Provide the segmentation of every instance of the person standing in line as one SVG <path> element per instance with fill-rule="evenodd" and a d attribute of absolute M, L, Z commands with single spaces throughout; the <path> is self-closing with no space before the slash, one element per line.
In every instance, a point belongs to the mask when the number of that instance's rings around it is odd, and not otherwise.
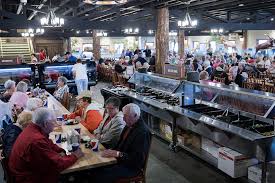
<path fill-rule="evenodd" d="M 72 71 L 74 76 L 78 94 L 79 94 L 83 91 L 88 90 L 88 83 L 87 70 L 85 65 L 83 65 L 81 59 L 77 59 L 77 63 L 73 66 Z"/>
<path fill-rule="evenodd" d="M 151 51 L 147 45 L 146 48 L 143 52 L 145 53 L 145 55 L 147 62 L 149 62 L 151 57 Z"/>

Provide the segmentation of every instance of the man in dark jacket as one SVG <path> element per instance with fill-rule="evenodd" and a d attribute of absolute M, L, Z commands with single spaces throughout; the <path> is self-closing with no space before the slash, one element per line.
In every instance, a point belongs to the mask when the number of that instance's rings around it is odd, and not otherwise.
<path fill-rule="evenodd" d="M 97 172 L 95 172 L 93 177 L 93 181 L 98 182 L 114 182 L 119 179 L 124 178 L 136 176 L 141 173 L 145 164 L 146 158 L 148 156 L 151 137 L 150 133 L 148 129 L 140 118 L 140 108 L 135 104 L 132 103 L 127 105 L 123 108 L 124 120 L 126 122 L 126 126 L 123 130 L 118 143 L 114 150 L 109 149 L 102 152 L 102 157 L 113 157 L 117 158 L 118 164 L 114 165 L 110 167 L 101 169 Z"/>

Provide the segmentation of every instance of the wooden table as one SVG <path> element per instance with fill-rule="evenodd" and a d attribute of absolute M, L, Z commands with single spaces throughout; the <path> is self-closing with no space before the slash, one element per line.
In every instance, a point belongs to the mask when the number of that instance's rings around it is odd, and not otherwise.
<path fill-rule="evenodd" d="M 80 158 L 76 163 L 62 172 L 62 174 L 63 174 L 84 170 L 100 167 L 108 165 L 114 164 L 117 162 L 115 158 L 105 158 L 101 157 L 100 152 L 104 150 L 105 149 L 100 143 L 99 146 L 99 151 L 97 152 L 92 151 L 91 149 L 85 148 L 85 144 L 81 144 L 80 147 L 84 153 L 84 157 Z M 49 95 L 48 100 L 48 108 L 53 109 L 58 117 L 58 116 L 62 116 L 62 114 L 69 114 L 70 112 L 59 102 L 51 95 Z M 89 136 L 90 138 L 94 138 L 94 135 L 89 132 L 82 124 L 79 124 L 75 125 L 63 125 L 62 128 L 64 134 L 66 131 L 75 129 L 76 127 L 80 127 L 81 129 L 81 136 Z M 64 144 L 61 144 L 61 147 L 66 148 L 65 142 Z"/>

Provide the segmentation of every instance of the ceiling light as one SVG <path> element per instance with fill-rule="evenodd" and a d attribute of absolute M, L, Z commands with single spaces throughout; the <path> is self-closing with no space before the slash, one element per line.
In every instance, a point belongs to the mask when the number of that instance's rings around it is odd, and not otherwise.
<path fill-rule="evenodd" d="M 81 31 L 76 31 L 76 34 L 79 34 L 80 32 Z"/>
<path fill-rule="evenodd" d="M 272 21 L 274 21 L 274 18 L 269 19 Z"/>
<path fill-rule="evenodd" d="M 44 27 L 62 27 L 64 24 L 64 18 L 57 17 L 55 14 L 54 9 L 50 9 L 52 8 L 50 7 L 49 6 L 49 11 L 46 16 L 41 18 L 40 21 L 41 25 Z M 51 6 L 51 0 L 50 2 L 50 6 Z"/>
<path fill-rule="evenodd" d="M 85 13 L 85 16 L 89 16 L 88 12 L 86 15 Z"/>
<path fill-rule="evenodd" d="M 88 4 L 99 5 L 113 5 L 126 3 L 128 0 L 84 0 L 83 2 Z"/>
<path fill-rule="evenodd" d="M 219 28 L 219 29 L 214 28 L 209 31 L 213 34 L 220 34 L 224 33 L 224 29 L 223 28 Z"/>
<path fill-rule="evenodd" d="M 30 33 L 33 33 L 34 31 L 34 30 L 30 28 L 31 29 L 28 29 L 29 34 Z"/>
<path fill-rule="evenodd" d="M 241 7 L 245 5 L 244 4 L 240 4 L 237 6 Z"/>
<path fill-rule="evenodd" d="M 178 35 L 177 32 L 171 31 L 173 32 L 169 32 L 169 36 L 177 36 Z"/>
<path fill-rule="evenodd" d="M 32 33 L 30 33 L 30 37 L 34 37 L 34 34 Z"/>
<path fill-rule="evenodd" d="M 155 32 L 152 30 L 148 30 L 148 34 L 153 34 Z"/>
<path fill-rule="evenodd" d="M 89 30 L 86 30 L 86 33 L 89 34 Z"/>
<path fill-rule="evenodd" d="M 249 16 L 248 18 L 245 19 L 250 20 Z"/>
<path fill-rule="evenodd" d="M 188 11 L 188 5 L 187 8 L 184 20 L 182 20 L 178 21 L 178 26 L 181 28 L 196 28 L 197 24 L 198 26 L 198 21 L 196 20 L 192 20 Z"/>
<path fill-rule="evenodd" d="M 135 29 L 131 28 L 126 28 L 125 30 L 124 28 L 124 33 L 127 34 L 138 34 L 139 32 L 139 28 L 133 28 Z"/>

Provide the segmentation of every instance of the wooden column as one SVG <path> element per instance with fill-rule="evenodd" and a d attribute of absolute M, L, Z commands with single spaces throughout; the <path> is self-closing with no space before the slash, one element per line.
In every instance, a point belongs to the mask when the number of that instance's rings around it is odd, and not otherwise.
<path fill-rule="evenodd" d="M 244 30 L 243 33 L 243 38 L 244 38 L 243 42 L 243 46 L 242 47 L 244 50 L 247 49 L 248 37 L 247 30 Z"/>
<path fill-rule="evenodd" d="M 98 30 L 93 30 L 93 55 L 95 60 L 99 60 L 101 58 L 100 49 L 100 37 L 98 36 L 97 35 Z"/>
<path fill-rule="evenodd" d="M 162 8 L 157 10 L 157 22 L 156 41 L 156 72 L 162 74 L 163 72 L 164 63 L 168 62 L 169 48 L 169 9 L 167 8 Z"/>
<path fill-rule="evenodd" d="M 185 46 L 184 43 L 185 39 L 185 35 L 184 30 L 180 29 L 178 35 L 178 53 L 181 59 L 182 58 L 184 57 L 184 50 Z"/>

